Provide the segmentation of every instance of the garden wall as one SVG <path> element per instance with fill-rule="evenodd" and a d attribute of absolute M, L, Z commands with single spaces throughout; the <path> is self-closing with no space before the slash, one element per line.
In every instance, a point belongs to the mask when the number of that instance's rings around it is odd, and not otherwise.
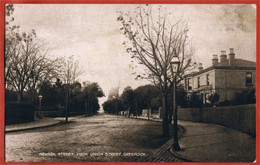
<path fill-rule="evenodd" d="M 231 106 L 219 107 L 214 107 L 192 108 L 184 108 L 178 107 L 178 118 L 179 120 L 183 120 L 199 122 L 218 124 L 227 127 L 241 131 L 249 134 L 254 135 L 256 134 L 256 105 L 254 104 L 250 104 L 248 105 Z"/>

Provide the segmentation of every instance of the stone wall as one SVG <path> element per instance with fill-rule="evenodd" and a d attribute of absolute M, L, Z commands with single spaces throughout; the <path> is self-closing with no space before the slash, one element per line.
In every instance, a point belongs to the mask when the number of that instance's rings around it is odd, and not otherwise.
<path fill-rule="evenodd" d="M 230 106 L 222 107 L 218 107 L 196 108 L 184 108 L 178 107 L 178 119 L 181 120 L 185 120 L 198 122 L 211 123 L 220 125 L 234 129 L 254 135 L 256 134 L 256 105 L 254 104 L 250 104 L 248 105 Z"/>

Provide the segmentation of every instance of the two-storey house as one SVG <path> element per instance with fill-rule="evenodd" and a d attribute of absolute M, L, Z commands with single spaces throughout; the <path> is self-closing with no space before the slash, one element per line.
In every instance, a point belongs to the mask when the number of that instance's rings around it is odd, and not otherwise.
<path fill-rule="evenodd" d="M 226 51 L 221 51 L 220 60 L 219 62 L 218 55 L 213 55 L 212 66 L 208 67 L 209 68 L 203 69 L 201 62 L 199 65 L 199 71 L 188 74 L 185 78 L 185 88 L 188 93 L 193 92 L 200 94 L 203 99 L 203 103 L 208 103 L 208 98 L 210 94 L 216 93 L 220 95 L 220 101 L 228 100 L 232 100 L 235 94 L 242 91 L 246 89 L 251 89 L 256 87 L 256 62 L 240 59 L 236 59 L 235 56 L 234 49 L 230 47 L 230 52 L 227 59 Z"/>

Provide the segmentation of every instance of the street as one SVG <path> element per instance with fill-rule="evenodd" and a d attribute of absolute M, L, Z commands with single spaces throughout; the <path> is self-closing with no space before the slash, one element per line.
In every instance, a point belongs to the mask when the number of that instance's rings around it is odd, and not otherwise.
<path fill-rule="evenodd" d="M 150 121 L 119 116 L 115 116 L 106 114 L 99 114 L 95 116 L 79 118 L 66 124 L 59 125 L 51 127 L 25 131 L 10 133 L 6 133 L 5 140 L 6 161 L 9 162 L 96 162 L 94 161 L 103 162 L 109 161 L 116 162 L 134 161 L 139 158 L 149 157 L 153 152 L 165 143 L 169 139 L 161 137 L 162 129 L 161 122 Z"/>

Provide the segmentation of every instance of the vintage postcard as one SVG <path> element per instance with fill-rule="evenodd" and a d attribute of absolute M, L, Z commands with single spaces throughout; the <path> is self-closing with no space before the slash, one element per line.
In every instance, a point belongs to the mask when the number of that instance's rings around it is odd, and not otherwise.
<path fill-rule="evenodd" d="M 1 4 L 3 17 L 1 28 L 4 28 L 1 40 L 3 44 L 1 59 L 3 89 L 0 94 L 4 96 L 1 114 L 5 116 L 1 125 L 3 129 L 2 163 L 23 162 L 70 162 L 74 163 L 113 162 L 141 162 L 145 163 L 156 162 L 174 163 L 179 162 L 237 162 L 257 163 L 257 125 L 259 117 L 256 107 L 257 99 L 257 78 L 259 74 L 256 68 L 258 51 L 257 46 L 257 13 L 259 2 L 253 1 L 236 4 L 226 3 L 208 4 L 196 3 L 174 4 L 142 4 L 76 3 L 40 3 L 11 1 Z"/>

